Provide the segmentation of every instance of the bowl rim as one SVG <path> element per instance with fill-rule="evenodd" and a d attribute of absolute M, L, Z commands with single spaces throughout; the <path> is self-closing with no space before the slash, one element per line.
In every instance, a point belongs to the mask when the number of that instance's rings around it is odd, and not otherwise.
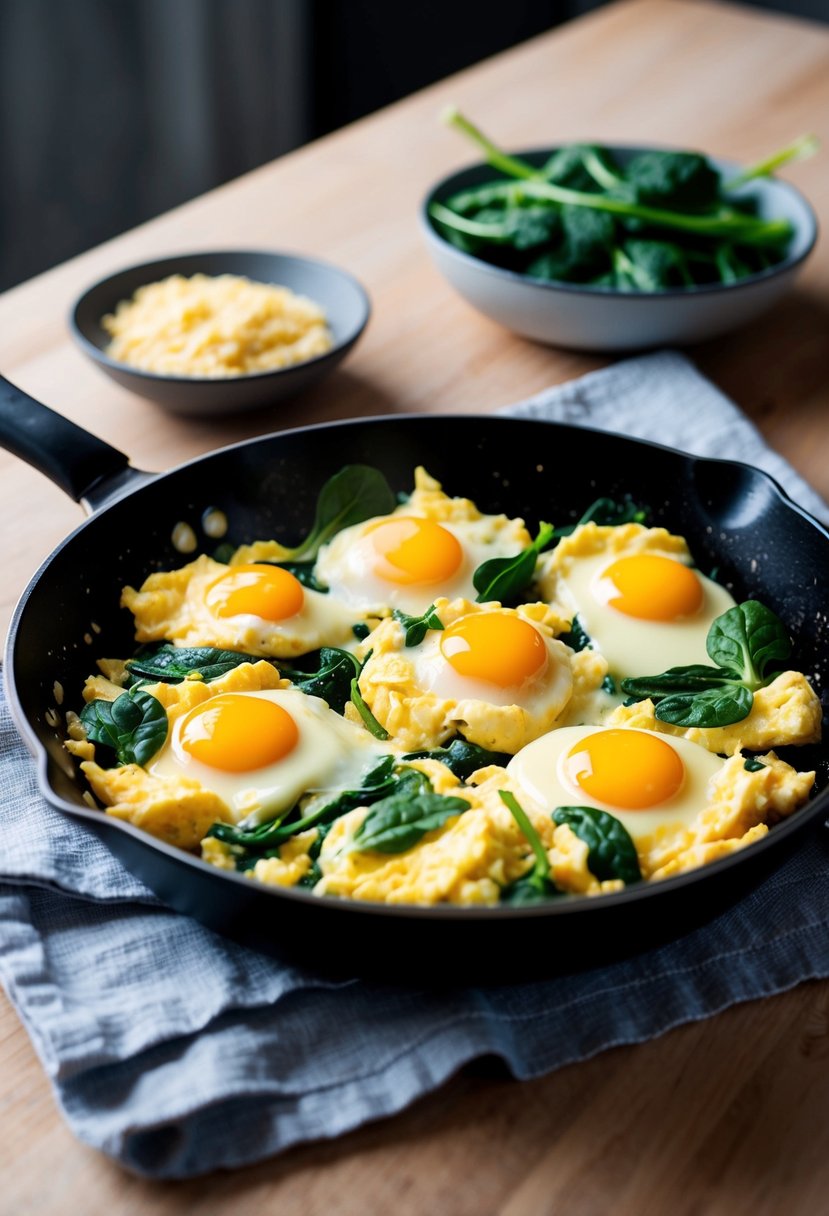
<path fill-rule="evenodd" d="M 171 385 L 221 385 L 246 384 L 311 368 L 339 355 L 353 345 L 366 328 L 372 313 L 371 298 L 362 283 L 348 271 L 326 260 L 282 250 L 239 248 L 182 252 L 122 267 L 90 284 L 71 304 L 68 315 L 68 326 L 75 343 L 94 361 L 118 373 Z M 299 362 L 282 367 L 230 376 L 188 376 L 153 372 L 113 358 L 87 336 L 78 320 L 78 314 L 91 295 L 123 275 L 145 270 L 150 271 L 169 265 L 172 275 L 174 265 L 190 259 L 221 257 L 236 257 L 241 255 L 299 262 L 322 270 L 343 280 L 354 289 L 361 305 L 361 313 L 358 322 L 326 351 Z"/>
<path fill-rule="evenodd" d="M 483 273 L 524 285 L 531 290 L 586 296 L 599 299 L 650 302 L 674 298 L 693 299 L 752 287 L 799 267 L 812 252 L 818 239 L 820 227 L 814 208 L 804 194 L 788 181 L 772 176 L 759 178 L 746 183 L 746 187 L 773 187 L 789 193 L 802 208 L 807 218 L 805 247 L 797 255 L 788 255 L 776 264 L 731 283 L 718 283 L 669 288 L 659 291 L 639 291 L 623 292 L 614 287 L 543 280 L 493 264 L 457 248 L 439 232 L 428 210 L 437 195 L 455 179 L 474 169 L 487 166 L 487 161 L 477 160 L 457 169 L 435 182 L 421 201 L 418 211 L 420 224 L 428 243 L 435 243 L 439 249 L 463 264 L 479 269 Z M 612 152 L 637 154 L 652 151 L 689 151 L 669 144 L 651 144 L 635 145 L 602 141 L 600 146 Z M 509 152 L 518 157 L 548 156 L 569 144 L 544 146 Z M 704 153 L 717 168 L 738 171 L 744 167 L 738 162 Z M 499 170 L 492 168 L 492 173 L 497 178 Z"/>

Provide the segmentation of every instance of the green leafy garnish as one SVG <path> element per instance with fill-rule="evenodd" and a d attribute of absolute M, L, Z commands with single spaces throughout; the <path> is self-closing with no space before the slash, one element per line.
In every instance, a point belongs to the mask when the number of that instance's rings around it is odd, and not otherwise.
<path fill-rule="evenodd" d="M 308 536 L 296 547 L 286 550 L 287 557 L 294 560 L 300 558 L 308 560 L 315 558 L 320 548 L 337 533 L 345 528 L 379 515 L 389 514 L 396 507 L 396 498 L 382 473 L 373 467 L 362 465 L 347 465 L 329 479 L 322 488 L 318 497 L 314 522 Z"/>
<path fill-rule="evenodd" d="M 511 792 L 501 790 L 498 794 L 509 810 L 531 847 L 535 860 L 530 872 L 501 890 L 501 898 L 503 902 L 518 905 L 527 905 L 543 901 L 561 894 L 550 876 L 550 863 L 542 842 L 526 813 Z"/>
<path fill-rule="evenodd" d="M 86 704 L 79 715 L 88 739 L 97 745 L 103 745 L 112 752 L 118 765 L 146 765 L 163 745 L 167 737 L 168 723 L 165 709 L 159 701 L 139 686 L 119 695 L 114 701 L 96 699 Z"/>
<path fill-rule="evenodd" d="M 749 772 L 755 772 L 763 770 L 767 765 L 762 762 L 758 759 L 753 757 L 746 757 L 744 760 L 744 769 Z"/>
<path fill-rule="evenodd" d="M 533 581 L 538 555 L 553 540 L 554 530 L 551 524 L 541 522 L 536 538 L 529 546 L 512 558 L 492 558 L 478 566 L 473 575 L 473 584 L 477 592 L 477 602 L 498 601 L 503 604 L 507 604 L 519 598 Z"/>
<path fill-rule="evenodd" d="M 588 847 L 587 865 L 591 873 L 600 881 L 620 879 L 627 885 L 641 880 L 642 876 L 634 843 L 626 829 L 618 819 L 604 811 L 593 807 L 570 806 L 556 808 L 551 817 L 557 825 L 566 824 Z"/>
<path fill-rule="evenodd" d="M 445 747 L 408 753 L 401 758 L 405 761 L 423 758 L 438 760 L 443 763 L 461 780 L 467 780 L 471 774 L 481 768 L 491 765 L 505 766 L 511 758 L 510 754 L 486 750 L 460 737 L 456 737 Z"/>
<path fill-rule="evenodd" d="M 722 727 L 744 720 L 751 712 L 754 693 L 771 682 L 775 675 L 767 673 L 768 664 L 787 661 L 791 653 L 791 641 L 783 624 L 773 612 L 757 601 L 750 600 L 729 610 L 713 621 L 707 636 L 706 650 L 717 666 L 695 665 L 673 668 L 659 675 L 624 679 L 621 685 L 623 692 L 636 701 L 649 698 L 655 702 L 655 718 L 676 726 L 706 728 Z"/>
<path fill-rule="evenodd" d="M 419 617 L 411 616 L 398 609 L 393 610 L 392 617 L 404 627 L 405 633 L 405 647 L 412 647 L 420 644 L 429 630 L 441 631 L 445 628 L 436 611 L 434 603 Z"/>
<path fill-rule="evenodd" d="M 438 795 L 432 792 L 413 795 L 405 792 L 394 794 L 374 804 L 354 834 L 352 847 L 357 850 L 394 854 L 404 852 L 418 844 L 426 833 L 441 827 L 451 818 L 467 811 L 470 805 L 464 798 Z"/>
<path fill-rule="evenodd" d="M 126 663 L 131 678 L 156 682 L 178 683 L 195 674 L 201 676 L 204 681 L 208 682 L 219 678 L 243 663 L 256 663 L 262 661 L 263 657 L 240 652 L 210 647 L 177 647 L 167 642 L 156 648 L 141 651 Z"/>
<path fill-rule="evenodd" d="M 368 636 L 371 631 L 369 625 L 363 622 L 361 622 L 352 626 L 352 632 L 355 638 L 359 640 L 363 640 Z"/>

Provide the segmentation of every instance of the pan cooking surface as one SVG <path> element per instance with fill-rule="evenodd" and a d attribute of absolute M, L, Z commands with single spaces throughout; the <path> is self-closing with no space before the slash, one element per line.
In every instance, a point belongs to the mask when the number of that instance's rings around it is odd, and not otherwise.
<path fill-rule="evenodd" d="M 647 903 L 655 892 L 632 887 L 619 896 L 562 901 L 543 909 L 454 909 L 363 907 L 260 885 L 216 871 L 84 806 L 81 785 L 48 720 L 55 679 L 65 688 L 64 708 L 79 704 L 82 685 L 98 657 L 128 655 L 134 648 L 132 618 L 117 605 L 123 584 L 139 585 L 151 571 L 178 566 L 192 558 L 175 550 L 170 536 L 181 520 L 195 528 L 202 551 L 212 552 L 216 544 L 199 531 L 204 510 L 215 506 L 227 514 L 231 544 L 270 537 L 290 543 L 307 531 L 321 484 L 346 463 L 367 463 L 382 469 L 395 491 L 410 491 L 414 466 L 424 464 L 450 494 L 472 498 L 483 512 L 523 516 L 532 532 L 541 518 L 559 524 L 575 520 L 596 497 L 630 495 L 651 508 L 652 521 L 684 536 L 702 573 L 714 573 L 738 600 L 760 598 L 788 624 L 796 644 L 790 666 L 805 672 L 820 695 L 829 676 L 826 611 L 829 604 L 829 537 L 763 474 L 733 463 L 699 459 L 619 436 L 544 423 L 487 417 L 417 416 L 351 422 L 276 434 L 210 454 L 144 485 L 91 518 L 59 547 L 35 578 L 19 606 L 10 636 L 8 669 L 15 711 L 31 746 L 40 745 L 50 757 L 45 768 L 47 797 L 82 814 L 162 897 L 209 922 L 219 917 L 218 927 L 234 932 L 252 918 L 251 906 L 332 907 L 349 926 L 382 916 L 393 922 L 534 921 L 555 915 L 594 921 L 600 905 Z M 749 850 L 661 885 L 657 895 L 668 907 L 670 889 L 688 889 L 729 870 L 749 872 L 748 858 L 820 814 L 815 802 Z M 800 768 L 817 767 L 819 792 L 829 783 L 827 748 L 823 745 L 784 756 Z"/>

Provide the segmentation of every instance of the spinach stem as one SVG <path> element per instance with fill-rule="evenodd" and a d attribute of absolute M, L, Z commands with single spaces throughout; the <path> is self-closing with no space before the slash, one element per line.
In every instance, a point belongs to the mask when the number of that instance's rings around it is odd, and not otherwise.
<path fill-rule="evenodd" d="M 558 203 L 584 207 L 646 221 L 657 226 L 677 229 L 708 236 L 726 236 L 745 244 L 761 244 L 784 240 L 792 234 L 792 226 L 788 220 L 759 220 L 725 208 L 712 215 L 690 215 L 637 204 L 604 195 L 585 193 L 545 182 L 527 180 L 523 186 L 527 197 L 543 199 Z M 499 238 L 504 234 L 502 225 L 487 225 L 468 220 L 436 202 L 430 205 L 430 214 L 440 222 L 473 235 Z M 505 193 L 511 188 L 510 183 L 503 183 L 501 190 L 493 186 L 493 193 Z M 466 226 L 473 224 L 475 231 Z"/>
<path fill-rule="evenodd" d="M 484 153 L 488 163 L 509 176 L 523 178 L 538 178 L 540 172 L 526 162 L 502 151 L 476 126 L 471 122 L 454 106 L 449 106 L 440 117 L 447 126 L 454 127 L 468 136 Z"/>
<path fill-rule="evenodd" d="M 550 871 L 549 859 L 539 836 L 525 812 L 511 792 L 500 790 L 498 794 L 509 810 L 531 847 L 536 859 L 533 873 L 534 877 L 541 879 L 548 878 Z"/>
<path fill-rule="evenodd" d="M 810 158 L 818 151 L 821 141 L 813 134 L 805 134 L 783 149 L 745 169 L 731 179 L 723 183 L 722 189 L 733 190 L 754 179 L 771 175 L 777 168 L 793 161 Z"/>

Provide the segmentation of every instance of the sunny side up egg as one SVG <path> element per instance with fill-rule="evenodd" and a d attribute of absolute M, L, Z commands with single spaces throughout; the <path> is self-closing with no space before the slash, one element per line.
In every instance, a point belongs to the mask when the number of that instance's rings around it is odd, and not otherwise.
<path fill-rule="evenodd" d="M 325 701 L 288 688 L 253 692 L 225 692 L 206 701 L 175 720 L 165 745 L 148 767 L 149 775 L 167 779 L 183 775 L 219 796 L 229 808 L 233 822 L 251 825 L 266 822 L 292 807 L 304 793 L 360 786 L 361 778 L 386 750 L 368 735 L 330 710 Z"/>
<path fill-rule="evenodd" d="M 599 687 L 607 669 L 603 659 L 591 651 L 576 655 L 554 636 L 567 625 L 545 604 L 524 605 L 513 609 L 461 600 L 436 600 L 435 611 L 444 628 L 430 630 L 418 645 L 406 646 L 404 628 L 395 620 L 384 619 L 356 653 L 371 651 L 359 679 L 360 690 L 368 706 L 396 743 L 408 750 L 438 747 L 456 733 L 483 748 L 514 754 L 530 740 L 551 729 L 576 696 Z"/>
<path fill-rule="evenodd" d="M 705 641 L 713 620 L 736 604 L 728 591 L 692 567 L 685 542 L 661 529 L 643 529 L 639 524 L 607 529 L 588 524 L 577 530 L 542 562 L 541 584 L 543 597 L 552 600 L 560 612 L 576 615 L 594 645 L 607 659 L 612 676 L 622 677 L 658 673 L 670 667 L 709 662 Z"/>
<path fill-rule="evenodd" d="M 531 541 L 522 519 L 482 514 L 469 499 L 450 498 L 424 470 L 417 469 L 413 494 L 394 512 L 345 529 L 319 551 L 315 569 L 316 577 L 343 601 L 365 610 L 388 606 L 416 616 L 424 612 L 438 596 L 475 598 L 473 576 L 476 568 L 488 559 L 517 556 Z"/>
<path fill-rule="evenodd" d="M 135 616 L 136 638 L 141 643 L 165 640 L 184 646 L 211 646 L 288 659 L 325 645 L 338 646 L 354 641 L 353 626 L 364 614 L 330 596 L 303 586 L 291 572 L 269 563 L 244 563 L 228 566 L 204 556 L 178 570 L 150 574 L 139 590 L 125 587 L 121 601 Z"/>
<path fill-rule="evenodd" d="M 620 820 L 637 845 L 660 829 L 689 826 L 709 803 L 708 785 L 725 761 L 686 739 L 667 739 L 656 732 L 583 726 L 558 729 L 525 746 L 509 763 L 506 771 L 523 795 L 539 809 L 551 813 L 560 806 L 587 806 L 603 810 Z"/>

